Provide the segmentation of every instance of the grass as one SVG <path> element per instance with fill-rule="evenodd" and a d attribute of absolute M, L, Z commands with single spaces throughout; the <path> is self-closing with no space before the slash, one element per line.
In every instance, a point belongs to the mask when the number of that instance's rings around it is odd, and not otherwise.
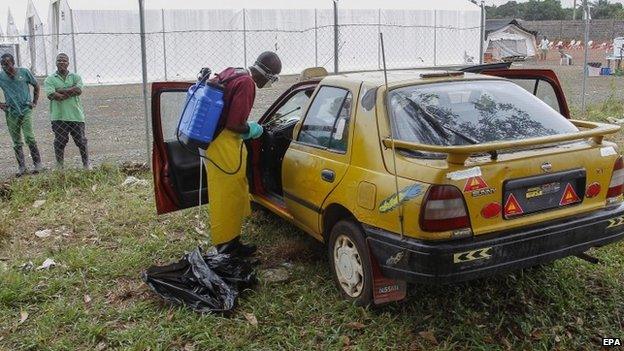
<path fill-rule="evenodd" d="M 624 242 L 592 251 L 605 264 L 593 265 L 575 258 L 567 258 L 542 267 L 456 285 L 411 287 L 407 301 L 369 309 L 354 306 L 342 300 L 331 280 L 323 246 L 294 227 L 263 211 L 255 211 L 244 227 L 244 237 L 260 246 L 261 269 L 279 267 L 288 261 L 291 278 L 284 283 L 261 282 L 255 289 L 244 292 L 232 316 L 200 315 L 186 308 L 167 305 L 150 291 L 138 276 L 148 266 L 178 260 L 184 252 L 209 242 L 207 210 L 196 208 L 158 217 L 155 212 L 150 175 L 144 171 L 103 166 L 91 172 L 72 171 L 47 173 L 0 184 L 0 350 L 270 350 L 279 349 L 360 350 L 393 349 L 401 350 L 458 349 L 495 350 L 502 349 L 575 350 L 599 348 L 601 337 L 624 337 Z M 614 114 L 622 118 L 622 105 L 605 104 L 589 108 L 589 119 L 601 121 Z M 121 187 L 128 172 L 148 181 L 148 186 Z M 23 269 L 22 265 L 31 262 L 36 268 L 47 258 L 53 258 L 59 265 L 49 270 Z M 33 234 L 41 229 L 53 229 L 50 237 L 40 238 Z M 250 313 L 258 320 L 257 326 L 246 318 Z M 47 200 L 41 207 L 33 207 L 36 200 Z"/>
<path fill-rule="evenodd" d="M 245 227 L 246 237 L 260 245 L 261 269 L 292 262 L 291 277 L 287 283 L 261 284 L 244 294 L 235 313 L 230 317 L 197 314 L 183 307 L 168 306 L 152 293 L 139 278 L 140 271 L 151 265 L 177 260 L 183 252 L 207 241 L 199 224 L 206 216 L 194 209 L 160 217 L 156 216 L 150 187 L 121 188 L 125 175 L 119 168 L 105 166 L 92 172 L 71 171 L 23 178 L 10 184 L 11 191 L 0 204 L 0 259 L 0 350 L 119 350 L 352 349 L 548 349 L 596 349 L 602 336 L 622 337 L 624 326 L 624 244 L 612 245 L 593 252 L 606 264 L 592 265 L 574 258 L 564 259 L 544 267 L 462 284 L 413 287 L 407 301 L 375 309 L 356 307 L 342 300 L 332 283 L 322 246 L 295 228 L 262 211 L 255 212 Z M 24 270 L 18 267 L 30 260 L 37 267 L 47 258 L 53 258 L 60 266 L 47 270 Z M 40 229 L 54 229 L 51 237 L 39 238 L 33 234 Z M 256 327 L 245 318 L 245 313 L 252 313 L 259 320 Z M 47 200 L 43 206 L 34 209 L 33 204 L 38 198 Z M 149 174 L 143 173 L 139 177 L 150 180 Z M 25 313 L 29 315 L 21 324 L 20 319 Z"/>

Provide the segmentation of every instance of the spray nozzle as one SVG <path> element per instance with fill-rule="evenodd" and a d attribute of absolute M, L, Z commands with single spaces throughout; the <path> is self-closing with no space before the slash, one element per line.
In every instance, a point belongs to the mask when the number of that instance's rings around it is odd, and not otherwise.
<path fill-rule="evenodd" d="M 210 68 L 205 67 L 203 68 L 202 68 L 198 74 L 198 78 L 197 76 L 199 82 L 202 83 L 208 80 L 212 72 Z"/>

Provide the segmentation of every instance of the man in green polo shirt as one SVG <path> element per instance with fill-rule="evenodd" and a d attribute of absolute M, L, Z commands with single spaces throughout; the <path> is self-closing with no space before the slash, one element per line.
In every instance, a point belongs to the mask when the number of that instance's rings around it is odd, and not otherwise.
<path fill-rule="evenodd" d="M 80 152 L 84 169 L 90 169 L 87 145 L 87 139 L 85 135 L 85 118 L 82 104 L 80 100 L 83 85 L 81 77 L 77 74 L 68 71 L 69 61 L 69 57 L 63 53 L 59 53 L 56 58 L 57 71 L 45 79 L 44 84 L 45 93 L 50 101 L 50 110 L 52 130 L 55 136 L 54 145 L 57 167 L 62 170 L 64 161 L 64 149 L 71 135 Z"/>
<path fill-rule="evenodd" d="M 2 68 L 0 72 L 0 87 L 4 93 L 5 103 L 0 103 L 0 107 L 5 113 L 6 121 L 13 145 L 18 165 L 18 171 L 17 176 L 21 176 L 27 172 L 23 150 L 22 134 L 24 135 L 25 143 L 28 145 L 34 165 L 34 174 L 43 170 L 40 155 L 33 132 L 32 123 L 32 110 L 36 106 L 39 94 L 39 86 L 36 80 L 28 69 L 15 67 L 15 60 L 11 54 L 5 54 L 0 57 L 0 64 Z M 33 86 L 33 98 L 31 102 L 29 85 Z"/>

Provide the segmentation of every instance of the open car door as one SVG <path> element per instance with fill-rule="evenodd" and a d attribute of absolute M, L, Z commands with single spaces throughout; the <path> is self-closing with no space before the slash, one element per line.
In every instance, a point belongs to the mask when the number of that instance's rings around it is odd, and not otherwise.
<path fill-rule="evenodd" d="M 491 69 L 482 71 L 481 74 L 503 77 L 511 80 L 539 98 L 566 118 L 570 118 L 570 112 L 561 84 L 554 71 L 546 69 Z"/>
<path fill-rule="evenodd" d="M 193 83 L 181 82 L 154 82 L 152 86 L 152 105 L 151 109 L 153 145 L 152 158 L 152 167 L 157 213 L 162 214 L 198 205 L 200 187 L 199 183 L 201 175 L 202 182 L 201 191 L 202 203 L 207 203 L 207 190 L 205 169 L 200 169 L 200 158 L 186 149 L 178 142 L 175 134 L 180 114 L 186 100 L 186 92 Z"/>

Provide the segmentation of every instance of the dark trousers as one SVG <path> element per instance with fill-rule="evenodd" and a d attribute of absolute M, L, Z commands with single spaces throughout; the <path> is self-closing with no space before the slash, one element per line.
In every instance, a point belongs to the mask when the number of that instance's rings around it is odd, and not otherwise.
<path fill-rule="evenodd" d="M 79 149 L 81 155 L 83 166 L 88 166 L 89 162 L 88 160 L 87 139 L 85 133 L 85 122 L 56 121 L 52 121 L 52 129 L 55 136 L 54 145 L 56 160 L 57 164 L 62 165 L 64 160 L 64 150 L 66 145 L 69 140 L 69 135 L 71 135 L 76 145 Z"/>

